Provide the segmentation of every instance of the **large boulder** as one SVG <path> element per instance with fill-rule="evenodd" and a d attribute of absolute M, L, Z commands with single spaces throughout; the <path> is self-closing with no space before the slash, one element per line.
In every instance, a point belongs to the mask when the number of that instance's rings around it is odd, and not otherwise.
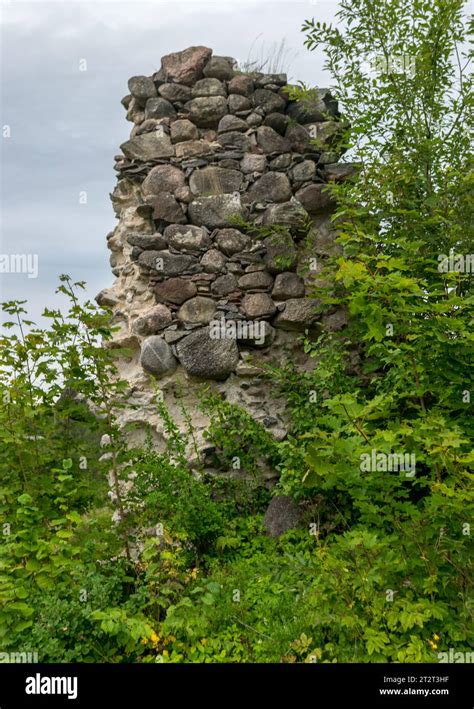
<path fill-rule="evenodd" d="M 227 96 L 223 83 L 216 78 L 204 78 L 195 83 L 192 89 L 192 97 L 195 98 L 202 97 L 223 96 Z"/>
<path fill-rule="evenodd" d="M 198 141 L 199 137 L 199 132 L 197 127 L 192 122 L 187 119 L 180 119 L 172 122 L 170 130 L 171 140 L 173 144 L 180 143 L 186 141 Z"/>
<path fill-rule="evenodd" d="M 151 270 L 155 270 L 166 276 L 176 276 L 190 269 L 197 263 L 197 259 L 190 255 L 180 254 L 172 254 L 168 251 L 151 251 L 143 251 L 139 256 L 138 261 L 140 265 Z"/>
<path fill-rule="evenodd" d="M 264 126 L 269 126 L 279 134 L 284 136 L 289 122 L 289 117 L 281 113 L 271 113 L 266 116 L 264 122 Z"/>
<path fill-rule="evenodd" d="M 163 191 L 175 194 L 176 190 L 185 185 L 185 176 L 182 170 L 172 165 L 158 165 L 149 172 L 142 185 L 142 191 L 144 196 L 151 195 L 157 195 Z"/>
<path fill-rule="evenodd" d="M 228 107 L 230 113 L 237 113 L 245 111 L 249 111 L 252 107 L 250 99 L 244 96 L 236 94 L 230 94 L 227 100 Z"/>
<path fill-rule="evenodd" d="M 229 94 L 236 94 L 241 95 L 246 97 L 250 97 L 254 90 L 254 81 L 251 77 L 244 74 L 238 74 L 232 78 L 228 85 L 228 90 Z"/>
<path fill-rule="evenodd" d="M 211 96 L 209 97 L 201 97 L 195 98 L 186 105 L 189 109 L 190 118 L 198 127 L 205 128 L 216 128 L 220 120 L 228 111 L 226 98 L 222 96 Z"/>
<path fill-rule="evenodd" d="M 213 299 L 201 296 L 197 296 L 184 302 L 177 313 L 178 319 L 184 322 L 195 324 L 206 324 L 210 322 L 216 310 L 216 304 Z"/>
<path fill-rule="evenodd" d="M 223 253 L 222 253 L 216 249 L 211 249 L 205 253 L 201 259 L 200 263 L 205 272 L 210 273 L 218 273 L 222 272 L 225 266 L 227 260 Z"/>
<path fill-rule="evenodd" d="M 272 157 L 270 161 L 269 166 L 271 170 L 280 171 L 285 171 L 291 166 L 292 160 L 292 153 L 283 153 Z"/>
<path fill-rule="evenodd" d="M 126 157 L 130 159 L 140 160 L 145 162 L 150 160 L 166 158 L 174 156 L 175 150 L 168 136 L 164 136 L 160 131 L 141 134 L 125 142 L 121 145 L 121 149 Z"/>
<path fill-rule="evenodd" d="M 156 300 L 159 302 L 167 302 L 179 305 L 193 297 L 197 294 L 197 287 L 192 281 L 178 277 L 171 277 L 156 285 L 154 291 Z"/>
<path fill-rule="evenodd" d="M 246 174 L 251 173 L 262 173 L 266 170 L 267 166 L 267 159 L 265 155 L 261 155 L 250 153 L 246 153 L 243 157 L 241 161 L 240 165 L 242 172 Z"/>
<path fill-rule="evenodd" d="M 283 111 L 286 105 L 286 100 L 280 95 L 268 89 L 257 89 L 252 96 L 252 103 L 254 107 L 260 107 L 268 114 Z"/>
<path fill-rule="evenodd" d="M 238 281 L 239 287 L 245 290 L 256 290 L 269 289 L 273 283 L 273 278 L 267 271 L 255 271 L 253 272 L 247 273 L 240 277 Z"/>
<path fill-rule="evenodd" d="M 176 157 L 181 159 L 194 158 L 201 156 L 212 154 L 211 144 L 207 140 L 201 139 L 199 140 L 187 140 L 183 142 L 178 142 L 176 146 Z"/>
<path fill-rule="evenodd" d="M 162 337 L 157 335 L 154 335 L 147 338 L 142 345 L 140 360 L 140 364 L 145 371 L 152 374 L 158 378 L 173 373 L 178 365 L 170 347 Z"/>
<path fill-rule="evenodd" d="M 313 325 L 316 320 L 320 317 L 321 311 L 321 303 L 318 299 L 300 298 L 288 299 L 285 303 L 285 307 L 276 317 L 273 323 L 275 327 L 289 331 L 302 331 Z"/>
<path fill-rule="evenodd" d="M 164 83 L 158 88 L 158 92 L 160 96 L 167 100 L 171 102 L 185 102 L 191 99 L 192 95 L 191 89 L 187 86 L 181 84 L 173 83 Z"/>
<path fill-rule="evenodd" d="M 157 131 L 161 131 L 164 136 L 164 130 L 161 119 L 155 118 L 146 118 L 143 122 L 138 125 L 136 125 L 132 132 L 132 137 L 134 137 L 145 133 Z"/>
<path fill-rule="evenodd" d="M 222 81 L 232 79 L 234 72 L 231 62 L 228 57 L 213 56 L 204 68 L 203 72 L 204 76 L 218 79 Z"/>
<path fill-rule="evenodd" d="M 190 221 L 199 226 L 206 226 L 212 229 L 221 227 L 230 226 L 232 219 L 238 216 L 246 218 L 247 213 L 241 202 L 240 195 L 236 193 L 229 194 L 213 195 L 205 197 L 200 197 L 189 204 L 188 210 Z"/>
<path fill-rule="evenodd" d="M 105 288 L 99 292 L 95 299 L 99 306 L 104 307 L 112 307 L 118 304 L 119 300 L 116 294 L 110 289 Z"/>
<path fill-rule="evenodd" d="M 227 131 L 229 132 L 220 133 L 217 138 L 217 142 L 224 148 L 242 153 L 247 152 L 251 150 L 251 140 L 247 135 L 239 131 Z"/>
<path fill-rule="evenodd" d="M 215 237 L 215 241 L 220 250 L 228 256 L 230 256 L 243 251 L 250 245 L 250 237 L 233 228 L 227 228 L 219 231 Z"/>
<path fill-rule="evenodd" d="M 161 97 L 154 98 L 149 98 L 146 103 L 145 112 L 145 119 L 159 119 L 167 117 L 176 117 L 176 111 L 172 104 L 167 100 Z"/>
<path fill-rule="evenodd" d="M 302 183 L 311 181 L 316 175 L 316 165 L 314 161 L 310 160 L 304 160 L 301 162 L 296 164 L 290 171 L 290 178 L 293 183 Z"/>
<path fill-rule="evenodd" d="M 165 228 L 164 234 L 169 246 L 179 251 L 184 250 L 184 251 L 199 252 L 206 250 L 210 245 L 210 238 L 206 230 L 200 227 L 187 224 L 183 225 L 177 224 L 172 224 Z"/>
<path fill-rule="evenodd" d="M 260 126 L 257 130 L 257 142 L 262 151 L 267 154 L 276 153 L 288 153 L 291 149 L 291 145 L 288 139 L 282 136 L 269 126 Z"/>
<path fill-rule="evenodd" d="M 233 292 L 238 290 L 238 285 L 236 277 L 231 273 L 227 273 L 216 278 L 216 280 L 212 283 L 211 290 L 213 294 L 219 297 L 224 297 Z"/>
<path fill-rule="evenodd" d="M 158 304 L 139 316 L 133 323 L 131 328 L 133 333 L 143 336 L 154 335 L 172 323 L 172 318 L 170 310 L 164 305 Z"/>
<path fill-rule="evenodd" d="M 241 305 L 243 313 L 250 319 L 263 319 L 271 317 L 276 312 L 276 308 L 275 304 L 268 294 L 263 293 L 246 294 L 242 300 L 242 305 Z"/>
<path fill-rule="evenodd" d="M 234 339 L 211 339 L 208 327 L 196 331 L 179 341 L 176 347 L 178 357 L 182 365 L 189 375 L 201 378 L 219 380 L 225 379 L 236 369 L 239 359 L 239 351 Z"/>
<path fill-rule="evenodd" d="M 290 201 L 282 203 L 270 205 L 265 211 L 263 218 L 263 224 L 270 226 L 275 225 L 287 227 L 294 236 L 304 233 L 305 227 L 308 222 L 309 217 L 308 213 L 296 199 L 292 198 Z"/>
<path fill-rule="evenodd" d="M 237 192 L 242 184 L 243 177 L 239 170 L 222 168 L 214 166 L 209 166 L 203 169 L 196 170 L 192 173 L 189 184 L 191 191 L 196 195 L 205 195 L 229 193 Z"/>
<path fill-rule="evenodd" d="M 173 223 L 180 224 L 186 223 L 187 219 L 179 203 L 171 193 L 163 191 L 149 198 L 149 202 L 153 207 L 153 219 L 160 223 L 173 224 Z"/>
<path fill-rule="evenodd" d="M 302 125 L 290 123 L 287 127 L 285 134 L 285 136 L 293 151 L 298 153 L 317 152 L 317 148 L 312 143 L 312 138 L 308 129 Z"/>
<path fill-rule="evenodd" d="M 162 72 L 166 79 L 189 86 L 193 85 L 196 81 L 203 77 L 203 70 L 212 55 L 212 50 L 203 46 L 192 46 L 180 52 L 170 53 L 162 58 L 161 66 Z"/>
<path fill-rule="evenodd" d="M 287 73 L 260 73 L 256 75 L 255 82 L 257 87 L 268 87 L 269 85 L 282 87 L 287 83 Z"/>
<path fill-rule="evenodd" d="M 243 132 L 247 131 L 249 127 L 247 123 L 242 119 L 235 116 L 231 114 L 226 114 L 220 121 L 218 127 L 218 133 L 231 132 Z"/>
<path fill-rule="evenodd" d="M 297 528 L 301 518 L 301 513 L 299 508 L 294 501 L 290 497 L 281 495 L 273 497 L 265 513 L 263 523 L 268 535 L 272 537 L 278 537 L 288 531 Z"/>
<path fill-rule="evenodd" d="M 336 203 L 329 190 L 327 185 L 323 183 L 315 183 L 306 186 L 296 192 L 295 197 L 299 201 L 309 214 L 317 214 L 333 210 L 336 205 Z"/>
<path fill-rule="evenodd" d="M 166 240 L 161 233 L 150 234 L 132 233 L 127 236 L 127 241 L 130 245 L 138 248 L 142 250 L 161 250 L 166 248 Z"/>
<path fill-rule="evenodd" d="M 305 297 L 305 286 L 302 278 L 295 273 L 291 272 L 285 272 L 277 275 L 276 276 L 272 293 L 272 298 L 276 300 L 285 300 Z"/>
<path fill-rule="evenodd" d="M 156 97 L 157 93 L 155 85 L 151 78 L 144 76 L 134 76 L 129 79 L 128 83 L 128 87 L 131 94 L 140 103 L 144 105 L 149 97 Z"/>
<path fill-rule="evenodd" d="M 273 172 L 271 171 L 264 174 L 253 184 L 248 193 L 253 201 L 266 201 L 275 203 L 285 202 L 291 199 L 292 195 L 291 186 L 288 178 L 285 173 Z"/>

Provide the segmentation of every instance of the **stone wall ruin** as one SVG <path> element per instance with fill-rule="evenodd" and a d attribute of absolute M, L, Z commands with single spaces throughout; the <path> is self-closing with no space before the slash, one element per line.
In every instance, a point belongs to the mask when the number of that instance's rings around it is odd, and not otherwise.
<path fill-rule="evenodd" d="M 118 223 L 108 240 L 115 283 L 96 297 L 99 304 L 112 308 L 114 325 L 119 327 L 111 346 L 132 348 L 133 357 L 118 359 L 119 373 L 130 383 L 130 410 L 121 413 L 121 424 L 132 423 L 151 433 L 158 448 L 165 438 L 153 399 L 157 383 L 172 414 L 180 421 L 177 389 L 184 390 L 187 408 L 199 433 L 208 423 L 197 407 L 196 392 L 203 381 L 209 381 L 231 401 L 244 407 L 279 439 L 286 435 L 285 414 L 259 373 L 261 363 L 289 358 L 300 367 L 310 366 L 297 339 L 302 332 L 320 327 L 341 328 L 345 321 L 339 312 L 322 311 L 314 292 L 322 262 L 337 249 L 330 220 L 334 204 L 324 188 L 328 181 L 345 179 L 351 172 L 350 166 L 340 163 L 332 145 L 339 126 L 337 104 L 326 89 L 318 90 L 311 102 L 290 101 L 286 74 L 240 73 L 233 59 L 214 55 L 208 47 L 192 47 L 163 57 L 160 70 L 151 76 L 134 76 L 128 82 L 130 93 L 121 101 L 134 128 L 115 161 L 119 179 L 111 197 Z M 252 224 L 268 228 L 263 238 L 252 235 Z M 276 224 L 278 235 L 270 234 Z M 310 284 L 313 298 L 307 297 Z"/>

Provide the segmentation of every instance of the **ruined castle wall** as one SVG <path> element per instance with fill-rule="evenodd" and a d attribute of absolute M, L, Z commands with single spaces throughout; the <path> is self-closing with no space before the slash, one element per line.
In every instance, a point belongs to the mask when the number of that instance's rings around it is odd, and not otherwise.
<path fill-rule="evenodd" d="M 288 359 L 302 367 L 310 366 L 297 339 L 303 332 L 320 327 L 340 328 L 344 322 L 339 313 L 323 312 L 314 293 L 323 260 L 336 250 L 330 218 L 334 206 L 324 187 L 329 180 L 346 178 L 349 168 L 339 163 L 331 146 L 338 127 L 337 105 L 327 90 L 319 90 L 311 102 L 300 103 L 289 100 L 286 74 L 240 73 L 231 58 L 214 56 L 210 48 L 194 47 L 163 57 L 160 70 L 152 76 L 135 76 L 129 80 L 129 94 L 122 101 L 133 127 L 116 160 L 118 183 L 111 196 L 118 223 L 108 238 L 115 284 L 98 295 L 98 303 L 113 308 L 113 322 L 119 329 L 111 346 L 132 348 L 133 357 L 119 359 L 119 372 L 130 384 L 130 409 L 121 414 L 121 423 L 134 423 L 152 432 L 157 446 L 163 442 L 163 429 L 152 400 L 158 385 L 172 414 L 180 421 L 177 393 L 180 388 L 199 433 L 208 422 L 197 408 L 196 394 L 203 381 L 210 382 L 232 402 L 242 405 L 279 438 L 286 436 L 284 411 L 258 372 L 261 363 Z M 268 227 L 279 224 L 278 235 L 252 233 L 251 224 Z"/>

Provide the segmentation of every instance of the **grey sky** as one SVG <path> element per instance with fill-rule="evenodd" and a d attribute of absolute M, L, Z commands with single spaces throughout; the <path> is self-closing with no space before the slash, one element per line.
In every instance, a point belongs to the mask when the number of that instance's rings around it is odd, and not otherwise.
<path fill-rule="evenodd" d="M 286 38 L 289 76 L 319 86 L 327 85 L 321 54 L 308 52 L 303 45 L 302 22 L 309 17 L 330 21 L 337 10 L 336 1 L 250 0 L 121 2 L 101 0 L 95 2 L 2 0 L 0 4 L 1 20 L 1 126 L 10 126 L 11 136 L 1 140 L 0 203 L 0 254 L 27 253 L 39 255 L 39 278 L 29 279 L 26 274 L 0 274 L 0 300 L 28 298 L 30 316 L 37 321 L 44 307 L 59 303 L 54 293 L 59 273 L 69 273 L 74 279 L 87 281 L 89 298 L 113 282 L 105 236 L 116 224 L 108 194 L 115 188 L 114 155 L 119 153 L 119 145 L 127 139 L 132 125 L 127 122 L 120 100 L 127 92 L 127 79 L 134 74 L 150 74 L 159 68 L 161 56 L 199 43 L 213 48 L 215 54 L 229 55 L 245 62 L 254 43 L 253 56 L 259 55 Z M 87 192 L 87 204 L 79 204 L 80 191 Z M 87 61 L 87 71 L 78 71 L 82 59 Z"/>

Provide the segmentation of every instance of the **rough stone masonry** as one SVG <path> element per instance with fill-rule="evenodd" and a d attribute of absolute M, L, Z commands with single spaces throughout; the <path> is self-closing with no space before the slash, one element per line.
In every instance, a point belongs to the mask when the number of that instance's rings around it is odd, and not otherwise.
<path fill-rule="evenodd" d="M 131 348 L 133 356 L 118 359 L 119 374 L 130 383 L 130 409 L 120 413 L 121 425 L 133 423 L 141 436 L 147 429 L 158 448 L 164 441 L 163 427 L 154 404 L 157 386 L 173 416 L 182 423 L 179 391 L 200 435 L 208 420 L 198 411 L 196 394 L 203 381 L 210 381 L 231 402 L 243 406 L 280 440 L 286 435 L 284 411 L 261 376 L 261 363 L 289 359 L 302 368 L 311 366 L 297 338 L 306 330 L 344 327 L 343 313 L 323 310 L 317 298 L 318 276 L 325 259 L 338 249 L 330 219 L 334 205 L 324 187 L 329 180 L 344 180 L 354 171 L 350 164 L 339 163 L 332 143 L 340 126 L 337 104 L 326 89 L 317 90 L 310 101 L 290 101 L 286 74 L 242 73 L 230 57 L 214 56 L 210 48 L 196 46 L 162 57 L 160 70 L 151 76 L 134 76 L 128 81 L 129 93 L 121 101 L 134 128 L 115 160 L 119 179 L 111 197 L 118 224 L 107 237 L 115 283 L 97 296 L 98 304 L 112 308 L 114 325 L 119 328 L 110 346 Z M 254 237 L 252 225 L 268 228 Z"/>

